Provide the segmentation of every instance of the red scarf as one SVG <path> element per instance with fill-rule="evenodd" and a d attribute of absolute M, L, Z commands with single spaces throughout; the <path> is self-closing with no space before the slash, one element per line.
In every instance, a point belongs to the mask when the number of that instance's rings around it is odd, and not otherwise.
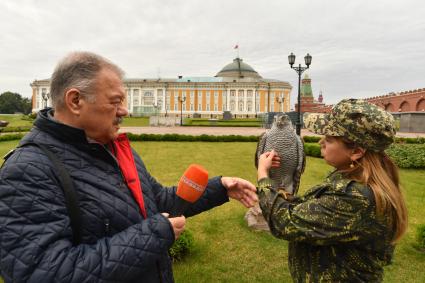
<path fill-rule="evenodd" d="M 122 133 L 112 142 L 111 147 L 112 151 L 117 159 L 122 173 L 124 177 L 126 183 L 138 205 L 143 216 L 145 218 L 147 217 L 143 198 L 142 189 L 134 159 L 129 141 L 125 133 Z"/>

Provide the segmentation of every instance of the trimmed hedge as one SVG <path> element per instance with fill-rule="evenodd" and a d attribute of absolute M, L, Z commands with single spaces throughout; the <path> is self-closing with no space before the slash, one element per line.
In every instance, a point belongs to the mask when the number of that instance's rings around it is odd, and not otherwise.
<path fill-rule="evenodd" d="M 0 132 L 6 133 L 13 132 L 27 132 L 31 130 L 32 126 L 19 126 L 17 127 L 5 127 L 0 129 Z"/>
<path fill-rule="evenodd" d="M 127 135 L 131 141 L 170 141 L 191 142 L 195 141 L 214 142 L 258 142 L 258 136 L 252 136 L 230 135 L 223 136 L 205 135 L 205 134 L 197 136 L 188 135 L 170 134 L 166 134 L 162 135 L 158 134 L 142 134 L 138 135 L 129 133 Z"/>
<path fill-rule="evenodd" d="M 0 142 L 3 141 L 20 140 L 25 135 L 23 134 L 8 134 L 6 135 L 0 135 Z"/>
<path fill-rule="evenodd" d="M 406 138 L 402 139 L 404 143 L 398 143 L 391 145 L 389 149 L 386 151 L 388 154 L 400 168 L 425 168 L 425 143 L 421 143 L 423 138 Z M 139 135 L 128 133 L 128 138 L 132 141 L 162 141 L 195 142 L 258 142 L 259 138 L 258 136 L 251 136 L 231 135 L 223 136 L 203 135 L 195 136 L 189 135 L 167 134 L 162 135 L 158 134 L 141 134 Z M 319 144 L 316 142 L 321 138 L 314 136 L 305 136 L 304 139 L 305 152 L 307 156 L 317 157 L 321 157 Z M 9 134 L 0 136 L 0 141 L 18 140 L 22 138 L 24 134 Z"/>
<path fill-rule="evenodd" d="M 173 261 L 179 261 L 186 255 L 190 253 L 194 246 L 194 238 L 192 232 L 186 228 L 179 237 L 173 244 L 169 250 L 169 254 Z"/>
<path fill-rule="evenodd" d="M 425 137 L 410 138 L 402 137 L 396 137 L 395 139 L 395 143 L 399 143 L 416 144 L 425 144 Z"/>
<path fill-rule="evenodd" d="M 305 143 L 315 143 L 320 142 L 318 141 L 322 138 L 319 136 L 303 136 L 303 139 Z"/>
<path fill-rule="evenodd" d="M 386 150 L 387 154 L 391 157 L 400 168 L 425 168 L 425 144 L 393 144 Z"/>
<path fill-rule="evenodd" d="M 425 144 L 393 144 L 385 151 L 397 165 L 398 167 L 403 168 L 425 168 Z M 316 143 L 305 143 L 305 152 L 307 156 L 321 157 L 320 150 L 320 145 Z"/>
<path fill-rule="evenodd" d="M 318 144 L 314 143 L 304 143 L 304 149 L 306 156 L 318 157 L 321 158 L 321 152 L 320 147 Z"/>

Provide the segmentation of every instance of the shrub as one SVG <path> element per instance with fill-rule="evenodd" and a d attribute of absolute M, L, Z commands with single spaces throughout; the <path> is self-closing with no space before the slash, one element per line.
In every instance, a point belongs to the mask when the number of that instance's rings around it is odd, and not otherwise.
<path fill-rule="evenodd" d="M 5 135 L 1 135 L 0 138 L 0 142 L 3 141 L 20 140 L 25 135 L 21 134 L 9 134 Z"/>
<path fill-rule="evenodd" d="M 15 127 L 7 127 L 3 128 L 2 132 L 6 133 L 7 132 L 26 132 L 30 131 L 32 127 L 30 126 L 19 126 Z"/>
<path fill-rule="evenodd" d="M 305 143 L 304 145 L 304 149 L 306 156 L 319 157 L 321 157 L 321 153 L 320 146 L 319 144 L 311 143 Z"/>
<path fill-rule="evenodd" d="M 126 133 L 130 141 L 168 141 L 191 142 L 195 141 L 212 142 L 258 142 L 258 136 L 245 136 L 237 135 L 217 136 L 202 134 L 204 135 L 195 136 L 189 135 L 167 134 L 162 135 L 160 134 L 142 134 L 138 135 L 130 133 Z"/>
<path fill-rule="evenodd" d="M 178 239 L 174 242 L 172 246 L 169 250 L 169 253 L 173 261 L 180 261 L 186 254 L 190 253 L 193 248 L 194 244 L 194 238 L 192 232 L 189 231 L 191 230 L 185 229 Z"/>
<path fill-rule="evenodd" d="M 30 121 L 34 121 L 37 116 L 37 113 L 31 113 L 27 115 L 23 115 L 21 118 L 21 120 Z"/>
<path fill-rule="evenodd" d="M 418 246 L 421 250 L 425 251 L 425 224 L 423 224 L 418 226 L 416 232 L 416 236 L 418 244 Z"/>
<path fill-rule="evenodd" d="M 416 144 L 425 144 L 425 138 L 423 137 L 412 138 L 402 137 L 396 137 L 395 142 L 398 143 Z"/>
<path fill-rule="evenodd" d="M 425 144 L 393 144 L 385 151 L 394 161 L 400 168 L 425 168 Z"/>
<path fill-rule="evenodd" d="M 322 138 L 319 136 L 304 136 L 303 138 L 304 142 L 309 143 L 313 143 L 320 142 L 318 141 Z"/>

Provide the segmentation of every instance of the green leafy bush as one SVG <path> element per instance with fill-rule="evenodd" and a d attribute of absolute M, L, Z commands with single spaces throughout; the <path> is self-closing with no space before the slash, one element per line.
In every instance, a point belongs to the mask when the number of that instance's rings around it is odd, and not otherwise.
<path fill-rule="evenodd" d="M 416 144 L 425 144 L 425 137 L 410 138 L 404 137 L 396 137 L 395 142 L 398 143 Z"/>
<path fill-rule="evenodd" d="M 304 136 L 303 139 L 305 143 L 313 143 L 320 142 L 318 141 L 322 138 L 319 136 Z"/>
<path fill-rule="evenodd" d="M 387 154 L 391 157 L 400 168 L 425 168 L 425 144 L 393 144 L 386 150 Z"/>
<path fill-rule="evenodd" d="M 5 135 L 1 135 L 0 138 L 0 142 L 3 141 L 20 140 L 25 135 L 21 134 L 9 134 Z"/>
<path fill-rule="evenodd" d="M 34 121 L 37 116 L 37 113 L 31 113 L 27 115 L 23 115 L 21 119 L 21 120 L 30 121 Z"/>
<path fill-rule="evenodd" d="M 195 141 L 212 142 L 258 142 L 258 136 L 251 136 L 231 135 L 223 136 L 205 135 L 205 134 L 197 136 L 188 135 L 168 134 L 160 135 L 162 134 L 142 134 L 138 135 L 129 133 L 127 135 L 131 141 L 168 141 L 191 142 Z"/>
<path fill-rule="evenodd" d="M 194 243 L 194 239 L 193 235 L 191 231 L 186 229 L 183 232 L 178 239 L 174 242 L 172 246 L 169 250 L 169 253 L 173 261 L 179 261 L 193 249 Z"/>
<path fill-rule="evenodd" d="M 418 226 L 416 232 L 416 236 L 419 248 L 424 251 L 425 251 L 425 224 L 423 224 Z"/>
<path fill-rule="evenodd" d="M 304 149 L 306 156 L 319 157 L 321 157 L 321 154 L 320 145 L 316 143 L 305 143 L 304 145 Z"/>
<path fill-rule="evenodd" d="M 30 126 L 19 126 L 15 127 L 7 127 L 3 128 L 2 132 L 4 133 L 9 132 L 26 132 L 30 131 L 32 127 Z"/>

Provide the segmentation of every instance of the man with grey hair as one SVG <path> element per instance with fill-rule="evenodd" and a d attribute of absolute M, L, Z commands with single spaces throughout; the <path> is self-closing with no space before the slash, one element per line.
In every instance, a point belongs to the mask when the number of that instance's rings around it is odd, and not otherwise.
<path fill-rule="evenodd" d="M 176 202 L 176 187 L 165 188 L 151 176 L 139 156 L 130 146 L 126 134 L 118 134 L 120 122 L 128 113 L 123 104 L 125 93 L 122 81 L 123 72 L 115 65 L 102 57 L 88 52 L 75 52 L 67 56 L 58 64 L 51 78 L 51 94 L 54 108 L 40 111 L 31 132 L 24 137 L 15 151 L 8 155 L 0 173 L 0 272 L 6 282 L 174 282 L 168 250 L 184 229 L 186 218 L 227 202 L 230 197 L 238 200 L 247 207 L 252 206 L 257 199 L 254 185 L 243 179 L 231 177 L 215 177 L 210 179 L 204 194 L 179 217 L 169 217 L 168 213 L 172 210 Z"/>

